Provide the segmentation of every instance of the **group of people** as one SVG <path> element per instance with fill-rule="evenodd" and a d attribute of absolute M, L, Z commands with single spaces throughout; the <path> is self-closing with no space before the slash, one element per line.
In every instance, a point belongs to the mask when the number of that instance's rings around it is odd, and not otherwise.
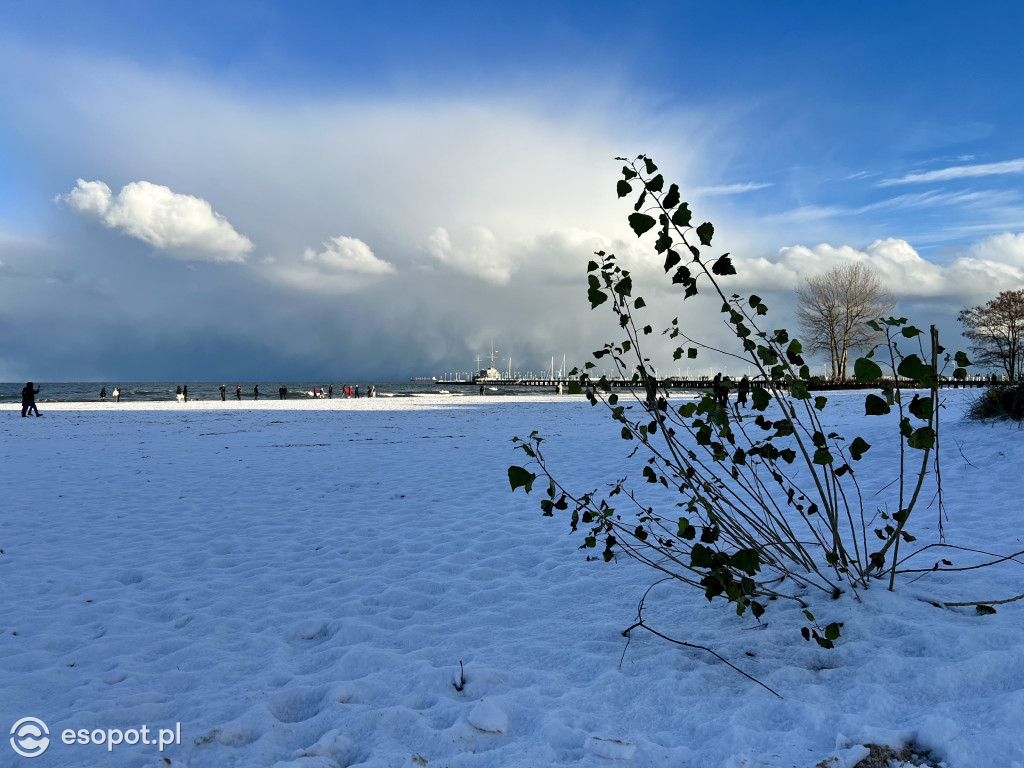
<path fill-rule="evenodd" d="M 115 402 L 119 402 L 121 391 L 119 387 L 115 386 L 112 392 L 112 396 Z M 99 402 L 105 402 L 107 395 L 107 390 L 105 386 L 101 388 L 99 395 Z"/>
<path fill-rule="evenodd" d="M 326 388 L 314 385 L 313 394 L 314 398 L 333 398 L 334 390 L 333 383 Z M 341 391 L 343 397 L 354 398 L 360 398 L 361 394 L 359 386 L 343 385 Z M 188 385 L 178 385 L 176 389 L 176 397 L 179 402 L 186 402 L 188 398 Z M 284 400 L 288 398 L 288 388 L 282 384 L 278 388 L 279 399 Z M 376 397 L 377 392 L 375 385 L 369 385 L 365 391 L 365 397 Z M 221 384 L 219 390 L 221 401 L 227 401 L 227 388 L 226 384 Z M 235 396 L 238 401 L 242 400 L 242 385 L 235 385 Z M 258 383 L 253 388 L 252 394 L 254 400 L 258 400 L 260 393 Z M 101 391 L 100 399 L 104 400 L 106 396 L 106 388 Z M 119 398 L 120 390 L 114 389 L 115 399 Z"/>
<path fill-rule="evenodd" d="M 313 391 L 313 397 L 331 399 L 333 398 L 334 389 L 333 384 L 329 384 L 327 388 L 314 386 Z M 360 388 L 358 385 L 354 386 L 350 385 L 342 385 L 341 390 L 341 396 L 348 398 L 357 398 L 361 397 Z M 376 389 L 375 385 L 368 385 L 365 391 L 365 397 L 376 397 Z"/>
<path fill-rule="evenodd" d="M 226 400 L 226 384 L 221 384 L 219 389 L 222 402 Z M 238 400 L 242 400 L 242 389 L 241 385 L 237 385 L 235 391 L 237 401 Z M 258 399 L 258 384 L 254 388 L 254 399 Z"/>
<path fill-rule="evenodd" d="M 721 373 L 717 373 L 712 380 L 712 395 L 714 399 L 721 407 L 728 408 L 729 394 L 732 382 L 728 377 L 723 377 Z M 748 398 L 750 387 L 749 377 L 745 374 L 739 381 L 736 387 L 737 396 L 736 407 L 748 407 Z"/>

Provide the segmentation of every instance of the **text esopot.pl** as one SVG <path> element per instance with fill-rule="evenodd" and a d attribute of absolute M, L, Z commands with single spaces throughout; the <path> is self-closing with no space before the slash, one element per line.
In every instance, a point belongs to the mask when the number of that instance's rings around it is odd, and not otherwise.
<path fill-rule="evenodd" d="M 176 723 L 174 728 L 151 728 L 146 725 L 124 730 L 115 728 L 99 729 L 65 729 L 61 731 L 59 741 L 65 745 L 104 745 L 109 752 L 119 745 L 137 745 L 154 746 L 162 753 L 166 747 L 181 745 L 181 724 Z M 51 746 L 50 729 L 41 719 L 26 716 L 15 723 L 10 732 L 10 743 L 15 752 L 23 757 L 36 757 L 47 751 Z"/>

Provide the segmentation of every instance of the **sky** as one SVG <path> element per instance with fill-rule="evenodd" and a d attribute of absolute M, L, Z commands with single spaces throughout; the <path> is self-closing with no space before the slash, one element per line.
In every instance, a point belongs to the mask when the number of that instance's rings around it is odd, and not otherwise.
<path fill-rule="evenodd" d="M 526 373 L 585 362 L 604 342 L 618 339 L 613 318 L 587 302 L 586 265 L 596 250 L 614 251 L 631 271 L 656 326 L 677 315 L 693 335 L 718 343 L 725 338 L 715 303 L 683 302 L 664 278 L 650 240 L 637 241 L 625 221 L 632 208 L 614 195 L 622 156 L 651 155 L 701 220 L 715 223 L 715 249 L 731 252 L 738 272 L 726 289 L 765 297 L 774 326 L 795 328 L 793 295 L 807 277 L 852 260 L 871 266 L 898 300 L 896 311 L 921 327 L 935 323 L 949 348 L 963 347 L 956 312 L 1024 284 L 1024 54 L 1018 40 L 1024 8 L 1012 3 L 626 2 L 277 3 L 0 2 L 0 381 L 391 380 L 472 371 L 494 346 L 497 367 Z M 649 354 L 662 373 L 676 373 L 667 341 L 657 337 Z M 677 373 L 702 374 L 724 363 L 704 356 Z"/>

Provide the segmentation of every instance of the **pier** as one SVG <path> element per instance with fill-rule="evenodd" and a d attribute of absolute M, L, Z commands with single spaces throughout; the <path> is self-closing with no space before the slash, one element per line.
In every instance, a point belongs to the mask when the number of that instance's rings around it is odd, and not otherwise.
<path fill-rule="evenodd" d="M 468 379 L 449 380 L 439 379 L 437 384 L 447 386 L 498 386 L 535 387 L 555 389 L 560 384 L 566 392 L 569 383 L 579 379 L 539 378 L 504 378 L 472 381 Z M 836 382 L 823 380 L 818 383 L 808 383 L 808 390 L 815 391 L 877 389 L 885 387 L 894 387 L 897 382 L 893 379 L 883 379 L 868 383 L 859 383 L 854 381 Z M 659 385 L 664 387 L 668 381 L 671 389 L 692 390 L 711 390 L 714 384 L 711 378 L 688 378 L 670 377 L 666 380 L 659 380 Z M 942 379 L 939 383 L 939 388 L 970 388 L 996 386 L 1011 383 L 1003 381 L 993 382 L 989 379 L 978 378 L 964 380 Z M 614 389 L 642 388 L 642 383 L 627 379 L 608 379 L 609 385 Z M 903 388 L 919 388 L 918 384 L 912 380 L 900 379 L 898 384 Z M 750 379 L 750 389 L 763 388 L 766 382 L 760 379 Z M 736 390 L 739 379 L 731 379 L 726 382 L 731 392 Z M 783 382 L 775 382 L 778 388 L 787 389 L 788 385 Z M 599 380 L 591 378 L 591 386 L 596 387 Z"/>

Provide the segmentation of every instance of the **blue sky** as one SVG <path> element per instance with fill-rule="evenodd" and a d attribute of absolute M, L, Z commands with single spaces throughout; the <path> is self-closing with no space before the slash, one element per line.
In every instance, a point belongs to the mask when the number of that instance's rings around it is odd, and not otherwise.
<path fill-rule="evenodd" d="M 651 154 L 683 189 L 698 217 L 714 221 L 722 248 L 737 255 L 736 291 L 755 290 L 771 301 L 781 324 L 792 321 L 792 291 L 804 277 L 843 261 L 862 261 L 876 270 L 899 299 L 899 311 L 921 324 L 938 323 L 950 346 L 959 343 L 956 310 L 1024 284 L 1024 158 L 1019 34 L 1024 11 L 1011 3 L 512 3 L 78 3 L 0 3 L 0 375 L 0 379 L 387 379 L 468 369 L 493 340 L 518 370 L 539 370 L 564 353 L 578 362 L 615 332 L 587 306 L 583 268 L 594 249 L 615 250 L 644 279 L 651 305 L 707 325 L 700 307 L 682 309 L 658 279 L 656 262 L 624 226 L 628 209 L 614 200 L 615 155 Z"/>

